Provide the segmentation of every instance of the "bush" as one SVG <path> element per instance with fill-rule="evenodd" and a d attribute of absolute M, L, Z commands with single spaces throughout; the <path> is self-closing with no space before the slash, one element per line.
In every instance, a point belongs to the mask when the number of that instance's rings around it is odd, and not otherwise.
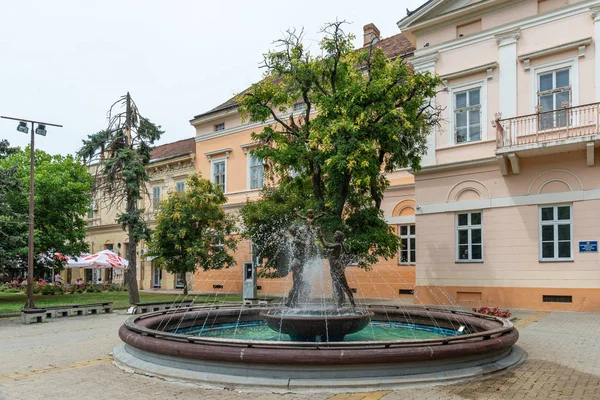
<path fill-rule="evenodd" d="M 22 292 L 23 289 L 14 287 L 10 287 L 9 285 L 1 284 L 0 285 L 0 293 L 18 293 Z"/>
<path fill-rule="evenodd" d="M 48 284 L 46 285 L 40 286 L 40 293 L 43 295 L 51 295 L 62 294 L 64 293 L 64 289 L 62 286 L 58 285 L 52 285 Z"/>
<path fill-rule="evenodd" d="M 85 291 L 88 293 L 98 293 L 102 292 L 102 285 L 92 284 L 86 286 Z"/>
<path fill-rule="evenodd" d="M 108 291 L 112 292 L 125 291 L 127 290 L 126 287 L 120 284 L 117 284 L 113 283 L 108 287 Z"/>
<path fill-rule="evenodd" d="M 489 315 L 495 316 L 503 318 L 508 318 L 512 315 L 510 311 L 511 310 L 507 310 L 501 311 L 498 307 L 490 308 L 486 306 L 485 307 L 481 307 L 478 309 L 474 307 L 473 306 L 472 311 L 480 314 Z"/>

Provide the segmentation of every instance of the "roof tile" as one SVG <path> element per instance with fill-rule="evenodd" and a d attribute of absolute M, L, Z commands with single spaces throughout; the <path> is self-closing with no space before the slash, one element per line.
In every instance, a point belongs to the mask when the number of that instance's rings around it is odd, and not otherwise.
<path fill-rule="evenodd" d="M 151 161 L 169 158 L 195 153 L 196 149 L 195 138 L 191 138 L 185 139 L 170 143 L 168 143 L 154 147 L 151 151 Z"/>

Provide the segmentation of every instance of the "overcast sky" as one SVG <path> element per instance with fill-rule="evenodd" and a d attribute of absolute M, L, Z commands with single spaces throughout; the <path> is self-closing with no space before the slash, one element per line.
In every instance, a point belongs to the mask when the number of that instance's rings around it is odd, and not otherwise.
<path fill-rule="evenodd" d="M 47 137 L 36 136 L 36 147 L 52 153 L 73 153 L 80 147 L 82 138 L 106 127 L 106 113 L 110 105 L 129 90 L 144 116 L 163 127 L 166 132 L 159 143 L 165 143 L 194 136 L 194 129 L 188 122 L 193 116 L 209 110 L 260 79 L 262 73 L 258 65 L 271 43 L 290 27 L 304 27 L 308 39 L 316 39 L 320 27 L 326 22 L 338 19 L 352 22 L 348 29 L 357 35 L 357 45 L 362 45 L 362 26 L 374 22 L 385 38 L 398 33 L 397 22 L 406 15 L 406 8 L 413 10 L 425 0 L 304 0 L 300 2 L 265 0 L 202 1 L 198 0 L 26 0 L 16 1 L 0 0 L 0 115 L 11 116 L 62 124 L 65 128 L 49 128 Z M 16 122 L 0 119 L 0 138 L 8 139 L 12 145 L 26 146 L 30 137 L 16 131 Z"/>

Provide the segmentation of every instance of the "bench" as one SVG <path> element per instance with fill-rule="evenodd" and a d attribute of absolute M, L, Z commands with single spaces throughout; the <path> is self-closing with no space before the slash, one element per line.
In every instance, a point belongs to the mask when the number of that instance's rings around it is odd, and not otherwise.
<path fill-rule="evenodd" d="M 36 322 L 45 322 L 47 317 L 44 309 L 32 308 L 21 309 L 22 324 L 30 324 Z"/>
<path fill-rule="evenodd" d="M 171 309 L 175 309 L 192 306 L 194 300 L 184 300 L 180 301 L 171 301 L 159 302 L 137 303 L 133 303 L 136 308 L 135 313 L 139 314 L 151 312 L 163 311 Z"/>
<path fill-rule="evenodd" d="M 105 302 L 101 303 L 81 304 L 72 304 L 55 306 L 51 306 L 40 308 L 21 309 L 22 322 L 25 324 L 30 324 L 34 322 L 45 322 L 47 318 L 51 318 L 86 315 L 90 314 L 111 313 L 113 312 L 113 302 Z"/>
<path fill-rule="evenodd" d="M 245 305 L 252 305 L 256 304 L 261 305 L 267 305 L 271 303 L 274 299 L 275 298 L 244 298 L 243 303 Z"/>

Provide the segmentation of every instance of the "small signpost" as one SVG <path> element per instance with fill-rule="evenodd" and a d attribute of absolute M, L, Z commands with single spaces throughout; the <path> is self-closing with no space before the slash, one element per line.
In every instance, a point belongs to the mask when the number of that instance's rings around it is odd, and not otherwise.
<path fill-rule="evenodd" d="M 582 253 L 593 252 L 597 253 L 598 251 L 598 241 L 580 241 L 579 244 L 579 252 Z"/>

